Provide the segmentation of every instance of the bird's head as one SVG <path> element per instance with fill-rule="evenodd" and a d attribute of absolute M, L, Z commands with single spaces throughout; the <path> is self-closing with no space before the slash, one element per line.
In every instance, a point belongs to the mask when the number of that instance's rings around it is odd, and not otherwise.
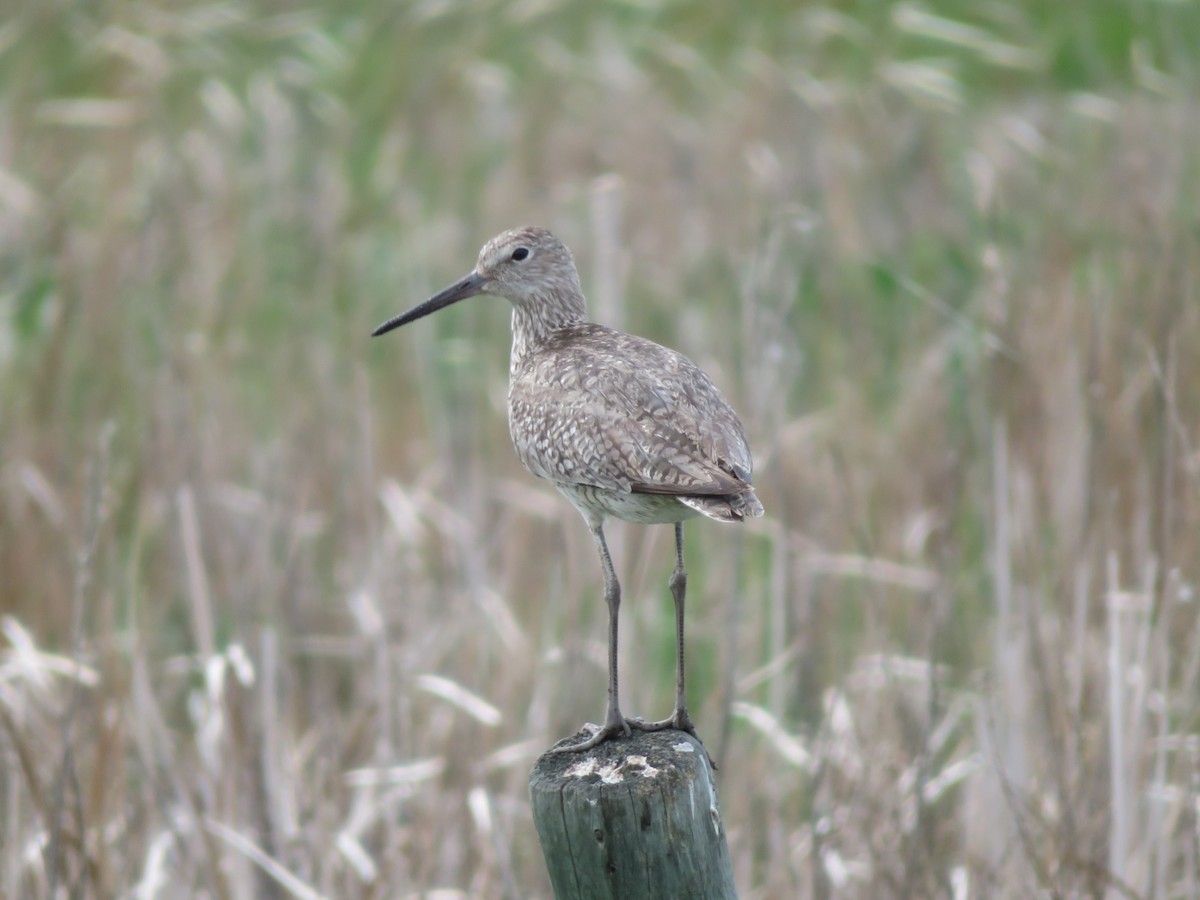
<path fill-rule="evenodd" d="M 411 310 L 385 322 L 372 333 L 375 337 L 466 298 L 482 294 L 506 297 L 517 307 L 543 306 L 560 303 L 573 313 L 582 312 L 582 292 L 572 256 L 568 248 L 546 228 L 526 226 L 501 233 L 487 242 L 481 250 L 474 271 Z"/>

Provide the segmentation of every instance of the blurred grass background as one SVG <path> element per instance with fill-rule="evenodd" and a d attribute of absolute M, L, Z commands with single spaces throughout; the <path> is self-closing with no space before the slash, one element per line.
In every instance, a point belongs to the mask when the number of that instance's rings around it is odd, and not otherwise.
<path fill-rule="evenodd" d="M 526 773 L 538 751 L 603 711 L 603 583 L 586 530 L 572 509 L 515 463 L 504 422 L 509 320 L 505 304 L 478 300 L 374 343 L 370 328 L 469 270 L 483 239 L 516 223 L 548 224 L 574 249 L 596 318 L 677 347 L 711 372 L 746 420 L 768 517 L 744 529 L 690 527 L 689 683 L 699 730 L 716 755 L 734 868 L 744 897 L 1196 896 L 1200 891 L 1200 637 L 1194 593 L 1200 547 L 1200 108 L 1200 19 L 1194 2 L 682 3 L 553 4 L 548 2 L 110 3 L 16 0 L 0 23 L 0 897 L 548 897 L 526 798 Z M 671 706 L 670 529 L 614 526 L 611 540 L 626 590 L 623 671 L 627 711 L 659 717 Z"/>

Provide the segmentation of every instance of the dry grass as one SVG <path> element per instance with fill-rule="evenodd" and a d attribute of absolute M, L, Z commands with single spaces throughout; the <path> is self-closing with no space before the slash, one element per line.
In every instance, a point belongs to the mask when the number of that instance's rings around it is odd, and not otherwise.
<path fill-rule="evenodd" d="M 1186 90 L 1197 31 L 1179 8 L 1114 7 L 1111 21 L 963 4 L 961 22 L 908 3 L 876 22 L 874 6 L 704 16 L 664 3 L 571 14 L 531 4 L 344 6 L 281 14 L 265 3 L 118 7 L 111 20 L 27 3 L 0 31 L 0 871 L 0 897 L 547 897 L 526 796 L 526 772 L 539 751 L 603 709 L 601 576 L 586 531 L 569 506 L 518 468 L 503 422 L 508 318 L 498 305 L 465 305 L 385 342 L 366 338 L 374 324 L 467 270 L 482 239 L 516 222 L 544 221 L 573 245 L 598 318 L 677 346 L 709 369 L 746 416 L 768 518 L 741 531 L 700 524 L 688 529 L 690 686 L 699 728 L 723 764 L 719 787 L 743 897 L 1196 896 L 1200 889 L 1200 636 L 1194 592 L 1200 573 L 1200 120 Z M 629 712 L 662 715 L 671 699 L 670 530 L 614 526 L 612 542 L 627 593 L 623 675 Z"/>

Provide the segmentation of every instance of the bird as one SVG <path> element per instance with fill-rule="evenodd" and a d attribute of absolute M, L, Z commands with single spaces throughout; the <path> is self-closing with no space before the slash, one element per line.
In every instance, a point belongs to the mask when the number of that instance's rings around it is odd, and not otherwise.
<path fill-rule="evenodd" d="M 608 613 L 608 676 L 606 713 L 602 725 L 584 725 L 584 739 L 556 743 L 553 752 L 582 752 L 637 730 L 677 729 L 700 740 L 687 708 L 684 657 L 684 618 L 687 578 L 684 562 L 683 522 L 698 516 L 732 524 L 763 515 L 763 507 L 752 485 L 752 459 L 742 423 L 709 376 L 682 354 L 654 342 L 591 322 L 573 257 L 567 246 L 545 227 L 525 226 L 502 232 L 485 243 L 471 272 L 429 299 L 379 325 L 371 335 L 379 336 L 477 294 L 505 297 L 512 305 L 508 405 L 510 436 L 519 460 L 529 472 L 552 483 L 581 514 L 597 547 L 604 578 L 604 597 Z M 609 516 L 639 524 L 674 524 L 675 561 L 668 583 L 675 610 L 676 694 L 672 715 L 658 721 L 624 717 L 619 703 L 618 628 L 621 589 L 603 529 Z"/>

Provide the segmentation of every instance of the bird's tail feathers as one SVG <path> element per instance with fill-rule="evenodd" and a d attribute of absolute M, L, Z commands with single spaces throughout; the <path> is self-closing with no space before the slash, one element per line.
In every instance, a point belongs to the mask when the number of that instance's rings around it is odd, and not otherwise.
<path fill-rule="evenodd" d="M 682 496 L 678 498 L 684 504 L 710 518 L 726 522 L 740 522 L 747 518 L 758 517 L 764 515 L 764 508 L 752 489 L 735 494 L 707 496 Z"/>

